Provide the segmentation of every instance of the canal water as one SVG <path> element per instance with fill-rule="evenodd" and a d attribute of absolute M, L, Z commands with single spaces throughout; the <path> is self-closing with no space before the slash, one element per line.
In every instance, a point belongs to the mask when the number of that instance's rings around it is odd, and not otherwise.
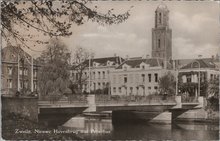
<path fill-rule="evenodd" d="M 75 131 L 80 138 L 87 140 L 91 139 L 96 140 L 203 140 L 219 140 L 219 124 L 208 123 L 182 122 L 178 122 L 171 124 L 155 124 L 145 122 L 139 123 L 122 123 L 124 124 L 116 123 L 112 123 L 111 119 L 107 118 L 93 117 L 85 117 L 79 116 L 81 117 L 76 117 L 72 118 L 63 125 L 59 127 L 59 130 L 68 130 Z"/>

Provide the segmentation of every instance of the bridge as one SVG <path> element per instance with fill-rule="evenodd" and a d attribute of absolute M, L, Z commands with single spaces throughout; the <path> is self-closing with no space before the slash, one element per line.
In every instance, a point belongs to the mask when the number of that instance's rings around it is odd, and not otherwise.
<path fill-rule="evenodd" d="M 72 117 L 85 112 L 89 113 L 93 112 L 98 113 L 105 111 L 112 111 L 112 117 L 123 118 L 134 118 L 130 114 L 131 110 L 133 112 L 146 113 L 144 114 L 148 115 L 143 118 L 149 120 L 166 111 L 171 112 L 172 119 L 174 119 L 186 111 L 192 109 L 198 108 L 202 108 L 203 104 L 203 97 L 196 98 L 192 98 L 187 101 L 183 100 L 181 96 L 163 96 L 159 95 L 137 96 L 122 96 L 100 95 L 76 95 L 74 96 L 56 98 L 40 99 L 38 102 L 38 109 L 39 117 L 46 116 L 50 115 L 58 117 L 67 117 L 63 120 L 67 120 Z M 127 112 L 130 116 L 125 116 Z"/>

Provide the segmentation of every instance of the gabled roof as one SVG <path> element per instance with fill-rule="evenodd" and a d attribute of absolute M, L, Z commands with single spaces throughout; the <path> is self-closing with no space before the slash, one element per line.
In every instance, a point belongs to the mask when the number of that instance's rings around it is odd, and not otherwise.
<path fill-rule="evenodd" d="M 163 61 L 160 59 L 151 58 L 149 59 L 144 59 L 140 58 L 142 59 L 129 59 L 125 61 L 119 66 L 115 69 L 122 69 L 122 66 L 125 64 L 129 65 L 131 68 L 135 68 L 139 67 L 142 62 L 143 62 L 150 65 L 150 67 L 163 66 Z"/>
<path fill-rule="evenodd" d="M 31 55 L 24 51 L 21 47 L 13 46 L 6 46 L 8 47 L 4 47 L 2 50 L 2 61 L 5 62 L 17 62 L 18 60 L 18 55 L 19 53 L 19 57 L 22 58 L 26 58 L 25 61 L 27 64 L 27 59 L 30 63 L 31 61 Z M 39 62 L 35 59 L 33 59 L 35 65 L 36 64 Z"/>
<path fill-rule="evenodd" d="M 118 56 L 114 56 L 116 57 L 110 57 L 98 58 L 94 58 L 90 60 L 90 64 L 92 68 L 94 62 L 99 63 L 99 66 L 107 66 L 108 61 L 114 62 L 113 63 L 113 65 L 120 64 L 124 61 L 124 59 Z M 86 65 L 86 67 L 89 67 L 89 60 L 85 60 L 82 64 Z M 72 68 L 73 69 L 77 68 L 78 67 L 73 65 Z"/>
<path fill-rule="evenodd" d="M 210 59 L 208 58 L 204 59 L 195 59 L 193 60 L 189 63 L 181 67 L 180 69 L 185 69 L 200 68 L 198 67 L 203 68 L 217 68 L 217 67 L 214 62 L 210 57 Z"/>

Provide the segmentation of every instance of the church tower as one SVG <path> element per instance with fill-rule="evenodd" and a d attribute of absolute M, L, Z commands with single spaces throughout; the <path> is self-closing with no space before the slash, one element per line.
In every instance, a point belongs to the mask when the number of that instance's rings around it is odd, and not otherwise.
<path fill-rule="evenodd" d="M 159 58 L 163 59 L 166 64 L 165 64 L 167 67 L 167 62 L 171 60 L 172 58 L 172 31 L 169 27 L 169 22 L 168 24 L 169 18 L 169 11 L 166 5 L 162 4 L 158 6 L 155 12 L 155 26 L 152 30 L 152 58 Z"/>

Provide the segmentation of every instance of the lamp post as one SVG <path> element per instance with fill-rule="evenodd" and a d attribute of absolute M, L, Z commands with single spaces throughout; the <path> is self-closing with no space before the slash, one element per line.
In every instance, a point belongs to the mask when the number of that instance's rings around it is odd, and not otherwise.
<path fill-rule="evenodd" d="M 91 83 L 91 54 L 89 52 L 89 95 L 91 92 L 91 85 L 90 87 Z"/>

